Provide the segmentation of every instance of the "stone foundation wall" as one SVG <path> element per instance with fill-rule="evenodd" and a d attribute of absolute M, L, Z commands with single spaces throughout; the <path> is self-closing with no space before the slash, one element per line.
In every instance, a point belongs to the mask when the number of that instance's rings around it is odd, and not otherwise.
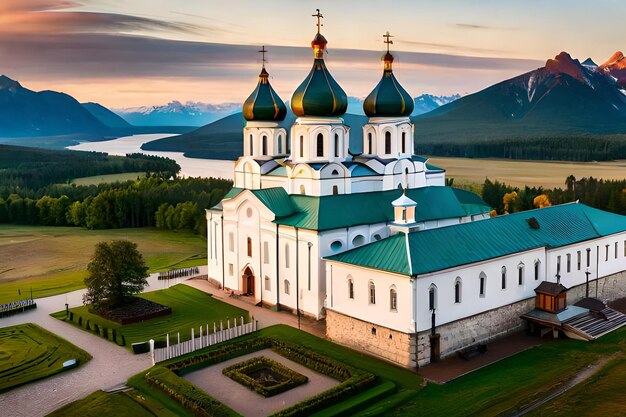
<path fill-rule="evenodd" d="M 366 322 L 331 310 L 327 310 L 326 323 L 326 334 L 329 339 L 340 344 L 361 350 L 406 367 L 415 367 L 416 350 L 418 367 L 430 363 L 430 331 L 419 332 L 416 339 L 414 334 L 402 333 L 370 322 Z M 487 343 L 493 340 L 521 330 L 527 325 L 520 316 L 532 310 L 536 304 L 534 297 L 436 327 L 436 332 L 440 334 L 440 346 L 441 358 L 449 356 L 466 347 L 481 343 Z M 625 271 L 589 282 L 589 296 L 595 298 L 597 289 L 597 298 L 605 302 L 626 297 L 626 271 Z M 567 301 L 570 306 L 585 297 L 586 285 L 583 284 L 569 289 Z M 374 335 L 372 329 L 377 329 Z"/>
<path fill-rule="evenodd" d="M 415 367 L 415 340 L 414 335 L 400 332 L 339 313 L 329 309 L 326 313 L 326 337 L 334 342 L 360 350 L 406 367 Z"/>

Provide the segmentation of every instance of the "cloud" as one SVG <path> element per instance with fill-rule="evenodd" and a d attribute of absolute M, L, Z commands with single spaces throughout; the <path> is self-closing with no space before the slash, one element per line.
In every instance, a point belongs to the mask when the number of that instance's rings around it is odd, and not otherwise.
<path fill-rule="evenodd" d="M 458 28 L 474 30 L 516 30 L 516 28 L 499 27 L 487 25 L 474 24 L 470 23 L 456 23 L 452 25 Z"/>

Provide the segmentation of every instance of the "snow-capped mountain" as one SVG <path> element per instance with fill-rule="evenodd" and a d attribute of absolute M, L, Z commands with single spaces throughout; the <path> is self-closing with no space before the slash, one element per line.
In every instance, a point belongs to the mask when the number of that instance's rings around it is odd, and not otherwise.
<path fill-rule="evenodd" d="M 461 96 L 460 94 L 456 94 L 448 96 L 439 96 L 428 94 L 422 94 L 414 99 L 414 111 L 412 112 L 412 116 L 415 116 L 427 113 L 437 108 L 452 102 L 460 98 Z"/>
<path fill-rule="evenodd" d="M 618 51 L 610 57 L 606 62 L 599 66 L 600 69 L 617 80 L 617 81 L 622 87 L 626 87 L 626 59 L 621 51 Z"/>
<path fill-rule="evenodd" d="M 185 103 L 178 101 L 172 101 L 166 105 L 154 106 L 147 106 L 113 109 L 113 111 L 130 123 L 137 126 L 202 126 L 241 110 L 241 103 L 228 103 L 214 104 L 189 101 Z"/>
<path fill-rule="evenodd" d="M 502 82 L 438 108 L 431 112 L 415 118 L 417 140 L 423 139 L 451 142 L 500 140 L 504 138 L 537 137 L 544 135 L 578 133 L 626 133 L 626 93 L 615 80 L 617 69 L 623 60 L 617 59 L 613 65 L 596 67 L 582 64 L 564 51 L 552 59 L 547 60 L 545 66 Z"/>

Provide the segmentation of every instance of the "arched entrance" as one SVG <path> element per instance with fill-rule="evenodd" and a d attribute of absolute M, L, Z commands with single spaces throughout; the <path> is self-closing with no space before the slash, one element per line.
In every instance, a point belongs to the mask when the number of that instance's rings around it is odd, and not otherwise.
<path fill-rule="evenodd" d="M 254 274 L 249 266 L 245 268 L 242 277 L 242 292 L 244 295 L 248 295 L 255 296 L 255 279 Z"/>

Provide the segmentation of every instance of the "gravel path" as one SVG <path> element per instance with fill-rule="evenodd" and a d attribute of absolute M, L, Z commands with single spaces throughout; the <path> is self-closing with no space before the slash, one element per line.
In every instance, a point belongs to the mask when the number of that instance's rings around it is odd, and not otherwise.
<path fill-rule="evenodd" d="M 92 355 L 93 359 L 78 369 L 66 372 L 52 378 L 28 384 L 14 389 L 0 395 L 0 414 L 4 417 L 29 417 L 44 416 L 64 405 L 84 397 L 99 389 L 106 390 L 124 384 L 129 377 L 151 366 L 150 354 L 134 355 L 125 349 L 92 334 L 50 317 L 49 314 L 64 309 L 66 301 L 71 307 L 82 305 L 83 289 L 69 293 L 38 299 L 36 309 L 0 319 L 0 328 L 23 323 L 35 323 L 69 341 Z M 161 289 L 182 282 L 182 279 L 158 282 L 156 274 L 152 274 L 148 280 L 149 284 L 145 292 Z M 200 274 L 206 274 L 206 268 L 200 267 Z"/>
<path fill-rule="evenodd" d="M 237 357 L 229 360 L 185 375 L 185 378 L 237 412 L 247 417 L 263 417 L 327 390 L 339 384 L 339 381 L 319 373 L 286 358 L 274 352 L 270 349 L 264 349 L 253 353 Z M 293 370 L 310 378 L 307 383 L 271 397 L 265 398 L 222 374 L 222 370 L 227 367 L 261 355 L 280 363 Z"/>

